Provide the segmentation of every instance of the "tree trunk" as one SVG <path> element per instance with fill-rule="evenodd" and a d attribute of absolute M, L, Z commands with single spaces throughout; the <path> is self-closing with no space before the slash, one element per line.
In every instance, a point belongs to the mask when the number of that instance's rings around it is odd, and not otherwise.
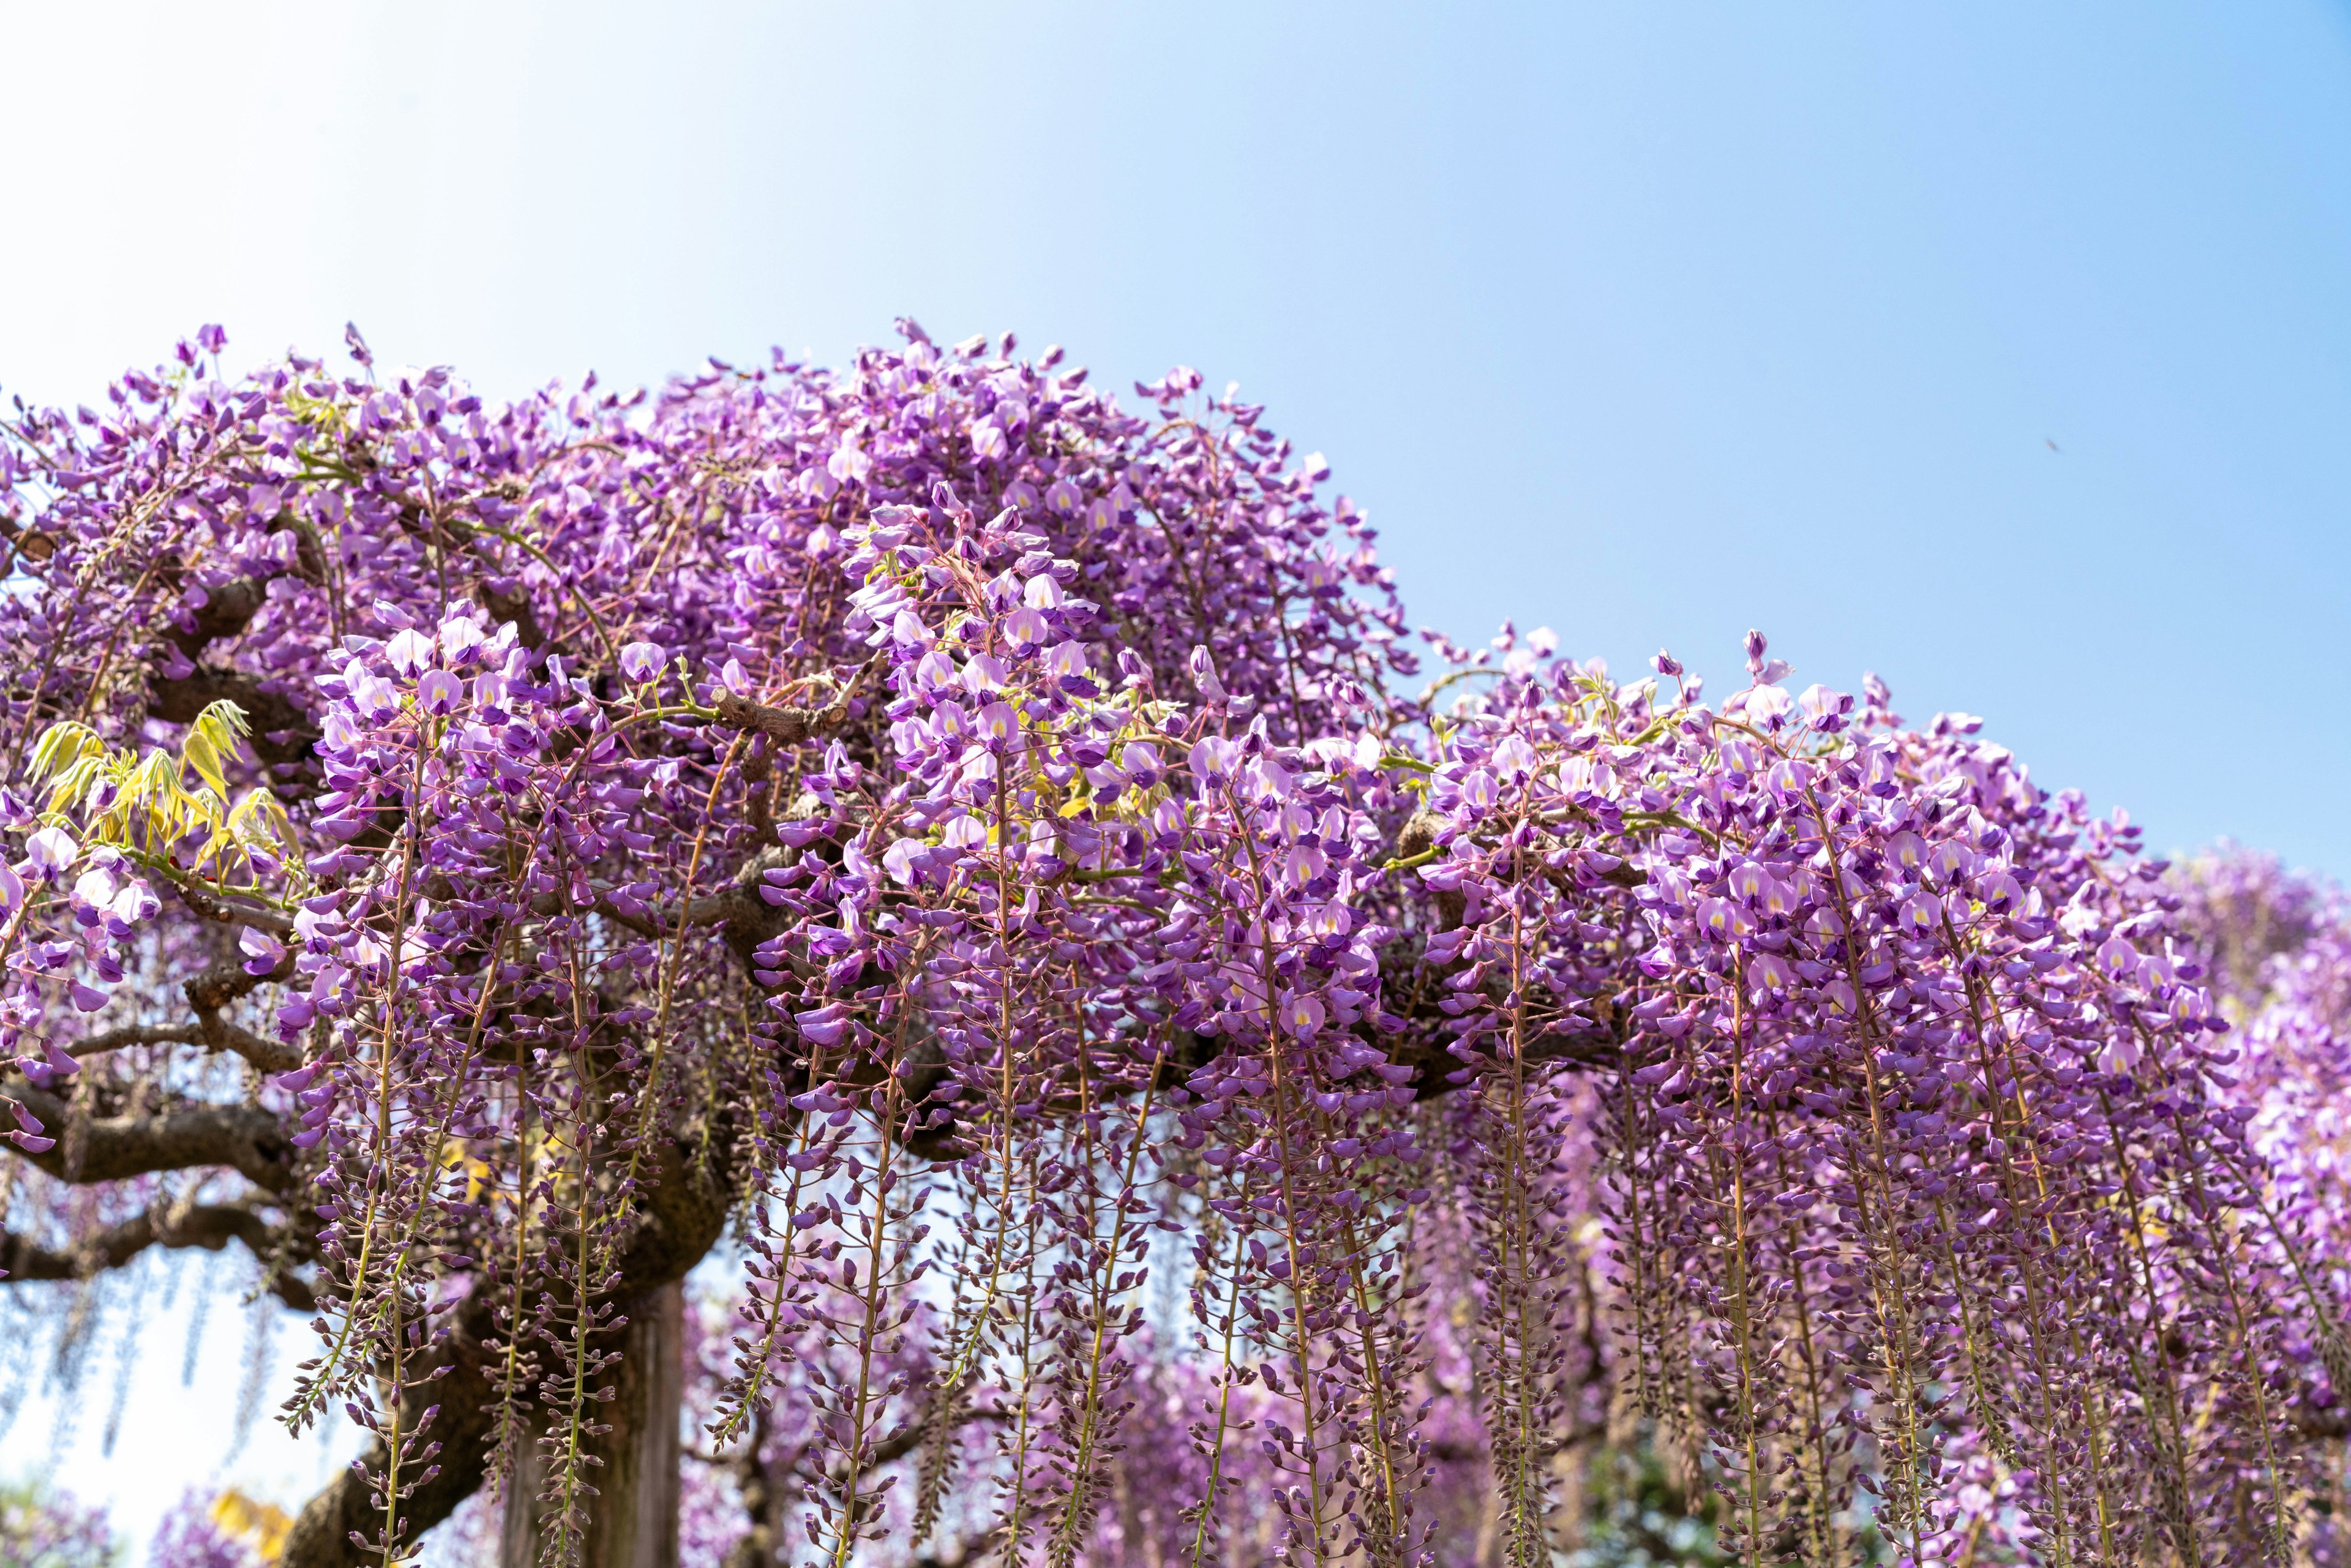
<path fill-rule="evenodd" d="M 611 1372 L 615 1397 L 595 1408 L 593 1418 L 611 1429 L 590 1442 L 588 1449 L 603 1462 L 586 1469 L 585 1478 L 598 1491 L 589 1500 L 590 1521 L 580 1568 L 676 1568 L 683 1390 L 683 1285 L 674 1281 L 629 1303 L 619 1363 Z M 520 1458 L 508 1489 L 499 1553 L 500 1568 L 536 1568 L 545 1517 L 537 1497 L 545 1483 L 546 1467 L 535 1446 Z"/>
<path fill-rule="evenodd" d="M 632 1366 L 664 1368 L 660 1420 L 619 1421 L 622 1400 L 600 1406 L 598 1423 L 616 1426 L 607 1443 L 622 1437 L 658 1447 L 663 1458 L 652 1463 L 631 1462 L 632 1478 L 661 1478 L 653 1507 L 632 1510 L 632 1517 L 659 1520 L 658 1542 L 641 1561 L 664 1566 L 674 1563 L 675 1479 L 683 1389 L 683 1293 L 674 1285 L 722 1236 L 730 1209 L 736 1128 L 722 1121 L 704 1164 L 702 1149 L 671 1141 L 657 1145 L 656 1179 L 647 1182 L 620 1264 L 631 1324 L 620 1332 Z M 493 1420 L 503 1354 L 489 1348 L 501 1338 L 493 1293 L 475 1292 L 461 1302 L 433 1359 L 449 1374 L 407 1390 L 401 1404 L 411 1431 L 427 1406 L 443 1406 L 430 1435 L 444 1446 L 433 1480 L 417 1479 L 406 1512 L 410 1530 L 422 1532 L 445 1519 L 480 1487 L 497 1432 Z M 359 1472 L 344 1470 L 309 1500 L 289 1532 L 278 1568 L 376 1568 L 377 1558 L 350 1538 L 380 1528 L 381 1513 L 371 1498 L 371 1480 L 387 1460 L 380 1439 L 369 1446 Z M 534 1498 L 540 1482 L 525 1476 L 508 1494 Z M 595 1482 L 610 1493 L 614 1466 L 609 1463 Z M 517 1557 L 501 1552 L 501 1563 L 529 1563 L 528 1543 Z M 614 1553 L 593 1561 L 614 1564 L 629 1559 Z M 536 1538 L 533 1527 L 524 1526 L 525 1543 Z M 639 1409 L 656 1403 L 639 1394 Z"/>

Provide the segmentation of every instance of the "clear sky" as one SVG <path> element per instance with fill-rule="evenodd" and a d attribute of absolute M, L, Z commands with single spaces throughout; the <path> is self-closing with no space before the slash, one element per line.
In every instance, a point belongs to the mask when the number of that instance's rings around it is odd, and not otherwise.
<path fill-rule="evenodd" d="M 0 387 L 36 401 L 78 401 L 207 319 L 227 324 L 233 357 L 336 347 L 348 317 L 391 362 L 446 363 L 498 393 L 589 368 L 627 382 L 779 343 L 837 360 L 910 312 L 943 339 L 1012 327 L 1031 348 L 1059 340 L 1113 385 L 1184 361 L 1241 386 L 1372 511 L 1416 621 L 1475 639 L 1509 616 L 1628 669 L 1664 644 L 1729 689 L 1744 629 L 1762 626 L 1803 682 L 1883 674 L 1911 716 L 1965 708 L 2052 783 L 2127 807 L 2166 850 L 2227 835 L 2351 876 L 2351 727 L 2341 719 L 2351 594 L 2351 9 L 2314 0 L 2116 5 L 76 5 L 0 3 Z"/>
<path fill-rule="evenodd" d="M 391 362 L 447 362 L 496 392 L 590 368 L 626 382 L 779 342 L 836 359 L 909 311 L 942 338 L 1012 327 L 1122 382 L 1180 361 L 1236 380 L 1374 512 L 1416 620 L 1474 638 L 1510 615 L 1624 668 L 1666 644 L 1724 685 L 1746 626 L 1761 625 L 1805 682 L 1884 674 L 1909 714 L 1966 708 L 2053 782 L 2131 808 L 2160 848 L 2230 835 L 2351 874 L 2343 634 L 2351 628 L 2351 10 L 2305 0 L 2203 5 L 52 5 L 0 1 L 0 133 L 10 151 L 0 232 L 0 385 L 38 401 L 74 400 L 206 319 L 226 323 L 235 353 L 332 349 L 353 317 Z"/>

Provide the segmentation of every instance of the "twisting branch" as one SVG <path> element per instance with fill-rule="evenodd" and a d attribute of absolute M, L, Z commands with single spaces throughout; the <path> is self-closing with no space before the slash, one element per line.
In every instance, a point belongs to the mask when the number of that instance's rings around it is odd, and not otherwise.
<path fill-rule="evenodd" d="M 172 723 L 190 723 L 212 703 L 224 699 L 235 702 L 254 726 L 250 744 L 264 761 L 274 764 L 296 763 L 307 756 L 318 735 L 307 714 L 282 692 L 266 689 L 262 678 L 199 663 L 188 674 L 177 678 L 150 677 L 148 709 L 151 716 Z M 190 662 L 195 662 L 211 643 L 241 634 L 266 601 L 266 582 L 249 577 L 210 588 L 205 604 L 194 612 L 193 627 L 168 631 L 164 635 Z"/>
<path fill-rule="evenodd" d="M 10 1283 L 73 1280 L 122 1266 L 150 1248 L 221 1249 L 232 1239 L 239 1241 L 266 1267 L 272 1262 L 277 1240 L 267 1222 L 251 1207 L 242 1203 L 205 1204 L 184 1201 L 161 1212 L 141 1214 L 99 1232 L 69 1249 L 49 1249 L 19 1235 L 0 1235 L 0 1265 Z M 299 1311 L 315 1311 L 316 1296 L 308 1282 L 278 1270 L 272 1270 L 267 1288 L 288 1306 Z"/>
<path fill-rule="evenodd" d="M 182 989 L 195 1017 L 186 1024 L 124 1026 L 99 1032 L 63 1047 L 65 1054 L 79 1060 L 133 1046 L 185 1044 L 234 1052 L 265 1072 L 287 1071 L 299 1066 L 304 1057 L 298 1048 L 258 1034 L 223 1017 L 225 1008 L 269 981 L 285 979 L 292 971 L 290 951 L 267 973 L 256 977 L 233 962 L 219 962 L 184 982 Z M 292 925 L 271 913 L 261 919 L 198 890 L 182 888 L 183 894 L 200 914 L 225 923 L 238 920 L 290 934 Z M 226 912 L 214 915 L 207 906 Z"/>
<path fill-rule="evenodd" d="M 127 1026 L 94 1034 L 63 1047 L 64 1053 L 75 1059 L 89 1058 L 129 1047 L 181 1044 L 234 1052 L 265 1072 L 283 1072 L 299 1066 L 303 1059 L 298 1049 L 261 1036 L 219 1017 L 216 1009 L 199 1015 L 199 1021 L 179 1026 Z"/>
<path fill-rule="evenodd" d="M 211 1049 L 234 1051 L 264 1071 L 286 1071 L 300 1066 L 303 1057 L 299 1048 L 256 1034 L 223 1018 L 223 1010 L 230 1004 L 270 980 L 286 978 L 292 972 L 293 956 L 290 948 L 268 973 L 256 977 L 236 963 L 220 962 L 183 984 L 183 993 L 195 1015 L 201 1042 Z"/>
<path fill-rule="evenodd" d="M 853 674 L 831 703 L 821 708 L 773 706 L 754 702 L 722 689 L 713 704 L 720 723 L 735 728 L 765 735 L 779 744 L 796 745 L 839 727 L 847 720 L 849 705 L 862 684 L 885 665 L 886 651 L 872 657 Z"/>
<path fill-rule="evenodd" d="M 291 918 L 277 911 L 232 901 L 201 885 L 174 880 L 168 883 L 189 909 L 202 918 L 221 925 L 245 925 L 282 937 L 293 935 L 295 928 Z"/>
<path fill-rule="evenodd" d="M 192 661 L 212 642 L 241 633 L 256 616 L 266 599 L 266 581 L 248 576 L 206 589 L 206 602 L 193 612 L 193 625 L 186 630 L 175 629 L 166 635 Z"/>
<path fill-rule="evenodd" d="M 94 1184 L 162 1171 L 213 1166 L 232 1167 L 266 1191 L 282 1194 L 293 1185 L 292 1149 L 280 1117 L 256 1105 L 193 1107 L 152 1116 L 92 1119 L 75 1139 L 59 1138 L 57 1147 L 41 1154 L 19 1153 L 19 1156 L 57 1179 L 79 1184 Z M 0 1082 L 0 1100 L 18 1101 L 47 1127 L 63 1128 L 70 1113 L 65 1100 L 17 1079 Z M 70 1145 L 79 1157 L 69 1163 L 67 1156 Z"/>
<path fill-rule="evenodd" d="M 126 1026 L 102 1031 L 78 1040 L 62 1048 L 66 1055 L 78 1059 L 91 1057 L 131 1047 L 177 1044 L 192 1045 L 204 1043 L 201 1030 L 193 1024 L 172 1026 Z"/>

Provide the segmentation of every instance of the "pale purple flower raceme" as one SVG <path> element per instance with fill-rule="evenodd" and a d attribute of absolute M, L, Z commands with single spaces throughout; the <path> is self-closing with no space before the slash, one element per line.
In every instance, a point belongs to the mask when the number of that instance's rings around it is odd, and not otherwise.
<path fill-rule="evenodd" d="M 695 1308 L 688 1557 L 754 1561 L 1523 1565 L 1580 1550 L 1570 1481 L 1650 1453 L 1742 1563 L 2317 1563 L 2340 1490 L 2348 1198 L 2339 1175 L 2344 929 L 2340 901 L 2235 859 L 2186 872 L 2145 861 L 2129 821 L 2044 789 L 1965 714 L 1906 726 L 1882 683 L 1792 691 L 1760 632 L 1720 706 L 1670 653 L 1627 683 L 1514 628 L 1473 652 L 1430 634 L 1440 678 L 1426 691 L 1364 514 L 1242 402 L 1179 368 L 1123 404 L 1050 351 L 935 343 L 914 325 L 843 370 L 717 364 L 647 399 L 560 388 L 496 407 L 444 371 L 345 377 L 295 358 L 230 386 L 185 357 L 118 385 L 104 414 L 28 413 L 1 446 L 8 690 L 0 695 L 0 1040 L 12 1124 L 11 1258 L 58 1281 L 110 1246 L 246 1244 L 322 1334 L 283 1417 L 356 1421 L 367 1457 L 289 1536 L 288 1563 L 401 1552 L 486 1482 L 529 1516 L 549 1562 L 585 1552 L 621 1323 L 716 1248 L 736 1286 Z M 215 1142 L 142 1155 L 193 1114 Z"/>

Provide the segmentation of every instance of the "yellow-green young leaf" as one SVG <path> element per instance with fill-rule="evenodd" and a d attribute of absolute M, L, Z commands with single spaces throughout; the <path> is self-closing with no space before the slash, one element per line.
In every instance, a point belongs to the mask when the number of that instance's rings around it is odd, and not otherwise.
<path fill-rule="evenodd" d="M 230 813 L 225 823 L 227 830 L 242 842 L 261 844 L 272 848 L 289 848 L 293 841 L 292 827 L 281 803 L 267 789 L 257 788 L 248 791 Z"/>
<path fill-rule="evenodd" d="M 143 800 L 164 798 L 177 791 L 179 769 L 171 758 L 159 750 L 152 750 L 128 771 L 124 783 L 125 793 L 135 800 Z"/>
<path fill-rule="evenodd" d="M 158 749 L 144 757 L 125 785 L 126 832 L 131 825 L 128 812 L 143 811 L 145 836 L 151 845 L 172 842 L 196 821 L 209 819 L 213 813 L 201 800 L 190 797 L 180 784 L 180 766 Z"/>
<path fill-rule="evenodd" d="M 104 757 L 107 749 L 102 739 L 88 727 L 75 721 L 61 721 L 46 731 L 37 744 L 33 760 L 33 775 L 40 779 L 63 772 L 89 757 Z"/>
<path fill-rule="evenodd" d="M 249 725 L 240 706 L 225 698 L 207 706 L 192 724 L 182 751 L 183 761 L 193 768 L 215 794 L 225 800 L 227 789 L 223 763 L 225 758 L 235 754 L 239 739 L 249 732 Z"/>
<path fill-rule="evenodd" d="M 236 740 L 250 733 L 249 722 L 240 706 L 229 699 L 218 699 L 202 710 L 192 727 L 194 730 L 207 735 L 223 752 L 233 750 Z"/>
<path fill-rule="evenodd" d="M 200 729 L 192 728 L 182 747 L 181 759 L 184 767 L 193 768 L 214 794 L 225 794 L 226 785 L 220 755 L 211 738 Z"/>
<path fill-rule="evenodd" d="M 94 790 L 108 772 L 108 758 L 101 755 L 77 757 L 57 773 L 51 789 L 47 808 L 52 812 L 67 811 L 73 809 L 86 794 Z"/>

